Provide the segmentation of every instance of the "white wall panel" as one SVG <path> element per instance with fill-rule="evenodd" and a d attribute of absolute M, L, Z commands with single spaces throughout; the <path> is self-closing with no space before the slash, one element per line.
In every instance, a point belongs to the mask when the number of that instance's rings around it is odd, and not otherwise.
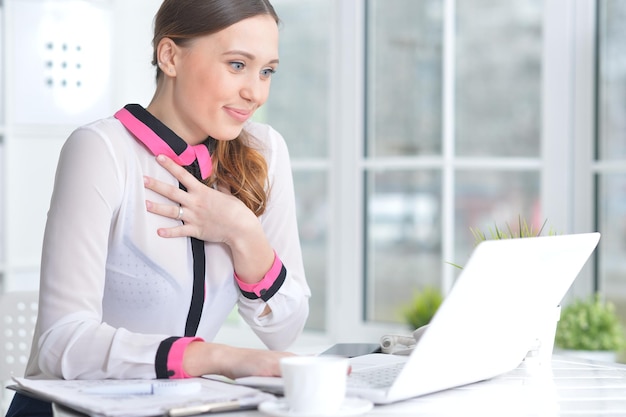
<path fill-rule="evenodd" d="M 10 24 L 10 43 L 12 87 L 8 98 L 11 102 L 10 123 L 21 125 L 48 124 L 79 124 L 101 117 L 109 111 L 111 94 L 110 67 L 111 37 L 111 14 L 107 2 L 93 2 L 77 0 L 22 0 L 12 2 L 7 14 Z"/>
<path fill-rule="evenodd" d="M 4 0 L 3 19 L 2 57 L 4 118 L 0 120 L 0 132 L 4 133 L 2 165 L 0 169 L 4 176 L 1 190 L 3 207 L 1 211 L 3 226 L 0 236 L 4 258 L 0 262 L 4 291 L 37 288 L 43 236 L 59 152 L 69 133 L 78 126 L 112 114 L 111 52 L 112 48 L 112 0 Z"/>
<path fill-rule="evenodd" d="M 113 7 L 114 18 L 113 22 L 112 41 L 114 46 L 112 58 L 114 70 L 112 74 L 113 90 L 113 101 L 115 109 L 119 108 L 128 103 L 137 103 L 146 106 L 151 99 L 155 88 L 155 68 L 151 65 L 152 55 L 153 20 L 162 0 L 115 0 Z"/>

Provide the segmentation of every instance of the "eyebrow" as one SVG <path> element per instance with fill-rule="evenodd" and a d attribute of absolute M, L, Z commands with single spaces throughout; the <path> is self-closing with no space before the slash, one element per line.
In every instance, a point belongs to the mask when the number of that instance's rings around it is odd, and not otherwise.
<path fill-rule="evenodd" d="M 256 58 L 255 56 L 245 51 L 237 50 L 232 50 L 230 51 L 225 52 L 221 55 L 227 56 L 225 55 L 241 55 L 245 57 L 250 60 L 255 60 Z M 280 63 L 278 58 L 275 59 L 271 60 L 267 63 L 270 64 L 276 64 Z"/>

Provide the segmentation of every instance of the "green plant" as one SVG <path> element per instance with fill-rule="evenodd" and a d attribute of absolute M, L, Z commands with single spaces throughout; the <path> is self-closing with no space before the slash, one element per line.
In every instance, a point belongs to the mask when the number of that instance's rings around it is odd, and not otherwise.
<path fill-rule="evenodd" d="M 529 225 L 527 221 L 520 216 L 518 216 L 518 228 L 515 232 L 508 223 L 505 223 L 505 229 L 499 227 L 496 223 L 493 229 L 489 228 L 489 236 L 479 229 L 470 227 L 470 231 L 474 237 L 475 245 L 477 245 L 483 241 L 490 240 L 509 239 L 518 238 L 537 237 L 541 236 L 547 222 L 547 218 L 543 223 L 539 229 L 535 230 L 532 225 Z M 459 269 L 463 269 L 463 267 L 455 263 L 447 262 L 449 264 Z M 549 236 L 556 235 L 557 233 L 551 229 L 547 232 Z"/>
<path fill-rule="evenodd" d="M 555 340 L 555 345 L 563 349 L 578 350 L 595 350 L 618 351 L 626 347 L 626 337 L 621 323 L 612 303 L 608 301 L 602 301 L 598 293 L 586 299 L 578 299 L 564 307 L 561 312 L 561 316 L 558 323 Z"/>
<path fill-rule="evenodd" d="M 489 228 L 490 239 L 503 239 L 518 238 L 537 237 L 541 235 L 547 222 L 547 218 L 539 229 L 540 230 L 535 231 L 532 225 L 529 225 L 526 220 L 518 216 L 518 230 L 514 232 L 508 223 L 505 223 L 506 229 L 499 228 L 497 224 L 494 227 L 494 229 Z M 470 230 L 473 235 L 475 240 L 475 244 L 477 244 L 488 239 L 485 233 L 475 228 L 470 228 Z M 553 230 L 549 230 L 548 235 L 554 235 L 556 234 Z"/>
<path fill-rule="evenodd" d="M 416 291 L 414 296 L 410 304 L 404 308 L 403 312 L 405 320 L 414 330 L 429 323 L 443 301 L 443 296 L 440 290 L 432 286 L 426 286 L 420 291 Z"/>

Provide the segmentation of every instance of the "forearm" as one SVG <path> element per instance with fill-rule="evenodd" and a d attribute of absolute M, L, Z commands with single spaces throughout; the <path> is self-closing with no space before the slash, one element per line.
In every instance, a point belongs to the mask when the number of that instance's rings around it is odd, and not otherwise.
<path fill-rule="evenodd" d="M 183 367 L 188 376 L 198 376 L 210 374 L 224 375 L 232 379 L 245 376 L 280 376 L 279 363 L 280 358 L 291 354 L 283 352 L 264 351 L 260 350 L 234 347 L 215 343 L 199 342 L 191 342 L 186 348 L 183 361 Z"/>
<path fill-rule="evenodd" d="M 247 219 L 243 220 L 244 216 L 240 217 L 239 226 L 232 229 L 233 231 L 227 242 L 231 250 L 235 272 L 240 280 L 249 284 L 253 284 L 261 281 L 273 265 L 275 256 L 274 251 L 267 239 L 260 223 L 256 217 L 250 212 Z"/>

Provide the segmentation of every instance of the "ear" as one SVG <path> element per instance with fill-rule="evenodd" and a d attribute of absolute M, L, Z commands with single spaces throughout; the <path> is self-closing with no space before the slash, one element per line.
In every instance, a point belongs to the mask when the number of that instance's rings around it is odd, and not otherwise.
<path fill-rule="evenodd" d="M 157 49 L 157 64 L 163 73 L 167 76 L 172 77 L 176 77 L 176 68 L 175 64 L 177 55 L 179 52 L 179 48 L 171 38 L 163 37 L 159 42 Z"/>

